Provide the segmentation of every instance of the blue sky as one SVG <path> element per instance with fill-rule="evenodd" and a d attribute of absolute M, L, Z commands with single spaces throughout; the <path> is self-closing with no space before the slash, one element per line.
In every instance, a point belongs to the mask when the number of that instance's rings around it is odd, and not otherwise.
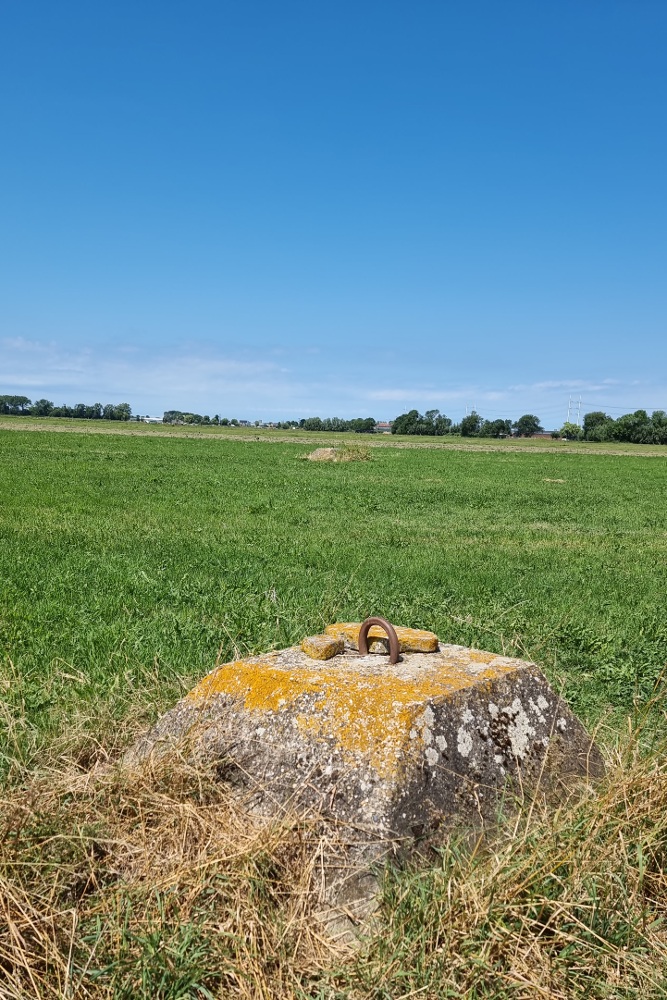
<path fill-rule="evenodd" d="M 465 0 L 295 2 L 134 0 L 103 4 L 26 0 L 3 6 L 0 29 L 0 391 L 61 402 L 129 401 L 135 413 L 177 408 L 250 419 L 363 414 L 386 420 L 407 409 L 437 408 L 457 420 L 472 405 L 487 418 L 536 412 L 549 428 L 563 423 L 570 395 L 615 415 L 639 407 L 667 409 L 667 4 L 662 0 Z"/>

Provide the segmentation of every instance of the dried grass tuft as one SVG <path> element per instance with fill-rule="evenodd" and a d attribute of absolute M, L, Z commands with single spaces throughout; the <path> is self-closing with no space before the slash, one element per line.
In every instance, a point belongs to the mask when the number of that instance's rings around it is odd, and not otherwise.
<path fill-rule="evenodd" d="M 213 770 L 205 771 L 174 760 L 149 764 L 139 769 L 108 767 L 89 774 L 73 771 L 45 776 L 0 802 L 0 994 L 1 998 L 53 997 L 292 997 L 296 980 L 332 961 L 342 950 L 324 937 L 313 915 L 318 901 L 309 891 L 321 848 L 314 826 L 291 819 L 270 821 L 250 816 Z"/>
<path fill-rule="evenodd" d="M 361 952 L 345 951 L 325 937 L 315 917 L 320 903 L 311 890 L 322 847 L 316 825 L 293 818 L 272 821 L 250 816 L 216 772 L 166 758 L 132 770 L 104 764 L 88 772 L 69 764 L 7 792 L 0 804 L 0 998 L 234 998 L 360 1000 L 407 997 L 569 998 L 579 996 L 619 998 L 663 996 L 667 979 L 667 758 L 664 745 L 646 753 L 636 732 L 609 762 L 609 776 L 599 787 L 550 811 L 529 803 L 520 815 L 504 821 L 493 840 L 472 848 L 444 842 L 436 859 L 386 873 L 381 910 Z"/>
<path fill-rule="evenodd" d="M 372 454 L 370 446 L 365 444 L 354 442 L 350 442 L 338 447 L 331 447 L 317 448 L 306 456 L 307 460 L 311 461 L 340 463 L 341 462 L 368 461 L 372 460 Z"/>

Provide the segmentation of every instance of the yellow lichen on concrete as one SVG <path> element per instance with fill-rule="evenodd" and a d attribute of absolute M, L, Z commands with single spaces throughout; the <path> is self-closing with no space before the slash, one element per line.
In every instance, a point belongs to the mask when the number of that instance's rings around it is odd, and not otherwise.
<path fill-rule="evenodd" d="M 268 658 L 238 661 L 220 666 L 187 695 L 189 701 L 204 702 L 216 696 L 226 696 L 243 703 L 245 710 L 260 714 L 289 712 L 296 727 L 316 740 L 332 741 L 350 762 L 357 763 L 364 756 L 381 777 L 395 777 L 401 771 L 407 754 L 420 748 L 411 737 L 416 718 L 430 701 L 451 698 L 466 687 L 481 685 L 508 672 L 508 666 L 489 666 L 473 677 L 457 662 L 445 660 L 420 674 L 418 679 L 407 679 L 383 672 L 371 673 L 347 667 L 344 660 L 336 668 L 280 667 Z"/>
<path fill-rule="evenodd" d="M 470 649 L 467 654 L 469 660 L 478 663 L 489 663 L 496 658 L 496 654 Z"/>
<path fill-rule="evenodd" d="M 305 637 L 301 643 L 301 648 L 304 653 L 312 659 L 323 660 L 327 660 L 344 651 L 344 642 L 342 638 L 321 634 L 319 635 Z"/>
<path fill-rule="evenodd" d="M 222 665 L 204 678 L 185 698 L 190 701 L 204 702 L 221 695 L 227 695 L 235 699 L 242 699 L 246 708 L 251 711 L 274 712 L 305 694 L 317 692 L 321 686 L 318 675 L 299 668 L 293 672 L 275 667 L 267 658 L 262 660 L 241 660 Z"/>
<path fill-rule="evenodd" d="M 394 626 L 399 642 L 400 652 L 435 652 L 438 648 L 438 637 L 430 631 Z M 357 648 L 359 632 L 362 623 L 336 623 L 326 627 L 325 632 L 331 636 L 342 636 L 353 648 Z M 372 626 L 369 631 L 369 648 L 372 648 L 372 641 L 386 637 L 384 630 L 377 626 Z"/>

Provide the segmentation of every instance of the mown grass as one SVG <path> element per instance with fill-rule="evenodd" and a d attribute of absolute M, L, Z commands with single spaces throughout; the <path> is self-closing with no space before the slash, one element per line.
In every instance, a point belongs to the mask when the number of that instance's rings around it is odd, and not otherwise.
<path fill-rule="evenodd" d="M 642 736 L 614 764 L 607 790 L 552 817 L 535 817 L 489 852 L 470 857 L 444 845 L 442 867 L 402 873 L 387 884 L 386 924 L 360 957 L 341 963 L 318 938 L 302 890 L 318 846 L 296 820 L 288 829 L 256 835 L 234 825 L 235 804 L 204 775 L 144 776 L 130 788 L 116 771 L 89 778 L 91 766 L 115 761 L 130 739 L 218 660 L 289 644 L 337 619 L 356 620 L 379 612 L 399 624 L 429 627 L 445 640 L 534 658 L 590 725 L 604 718 L 607 746 L 614 747 L 622 721 L 652 694 L 667 660 L 665 461 L 648 457 L 554 452 L 373 448 L 371 462 L 304 463 L 310 445 L 222 439 L 0 431 L 0 760 L 5 784 L 1 896 L 9 937 L 0 938 L 1 996 L 197 997 L 206 995 L 335 998 L 468 995 L 473 996 L 646 996 L 662 982 L 666 783 L 661 757 L 644 751 L 649 739 L 658 740 L 663 706 L 657 701 Z M 156 867 L 172 873 L 163 887 L 140 861 L 163 834 L 166 845 Z M 212 829 L 227 830 L 225 856 Z"/>

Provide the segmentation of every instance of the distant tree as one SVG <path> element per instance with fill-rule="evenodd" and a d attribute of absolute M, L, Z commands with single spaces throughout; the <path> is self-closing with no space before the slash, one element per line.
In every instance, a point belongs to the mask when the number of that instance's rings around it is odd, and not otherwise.
<path fill-rule="evenodd" d="M 651 444 L 655 443 L 654 429 L 652 421 L 646 410 L 640 409 L 631 414 L 627 414 L 620 417 L 612 424 L 612 439 L 626 442 Z"/>
<path fill-rule="evenodd" d="M 391 429 L 392 434 L 413 435 L 423 435 L 432 436 L 451 433 L 452 421 L 436 409 L 429 410 L 423 415 L 414 409 L 395 417 Z"/>
<path fill-rule="evenodd" d="M 655 443 L 662 444 L 667 444 L 667 413 L 661 410 L 657 410 L 652 413 L 651 419 L 653 426 L 654 437 Z"/>
<path fill-rule="evenodd" d="M 484 437 L 491 437 L 498 438 L 510 436 L 512 432 L 512 424 L 510 420 L 497 419 L 493 421 L 484 420 L 480 429 L 479 436 Z"/>
<path fill-rule="evenodd" d="M 117 405 L 115 409 L 116 409 L 116 419 L 126 421 L 130 419 L 132 413 L 131 408 L 129 403 L 124 402 Z"/>
<path fill-rule="evenodd" d="M 27 415 L 30 411 L 31 401 L 28 397 L 20 395 L 5 395 L 0 397 L 0 413 L 16 415 Z"/>
<path fill-rule="evenodd" d="M 445 415 L 438 413 L 434 420 L 435 436 L 443 436 L 448 434 L 451 432 L 452 420 Z"/>
<path fill-rule="evenodd" d="M 571 422 L 565 422 L 559 433 L 560 437 L 565 438 L 568 440 L 581 440 L 585 434 L 582 429 L 578 424 Z"/>
<path fill-rule="evenodd" d="M 403 435 L 415 433 L 415 428 L 420 420 L 420 416 L 417 410 L 413 409 L 411 411 L 401 414 L 394 419 L 391 430 L 392 434 L 399 434 Z"/>
<path fill-rule="evenodd" d="M 40 417 L 47 417 L 53 414 L 54 408 L 53 402 L 46 399 L 41 399 L 36 401 L 32 404 L 31 411 L 32 415 Z"/>
<path fill-rule="evenodd" d="M 374 433 L 376 421 L 374 417 L 369 417 L 365 418 L 355 418 L 349 421 L 349 429 L 357 433 Z"/>
<path fill-rule="evenodd" d="M 513 426 L 516 432 L 517 436 L 529 437 L 537 433 L 543 431 L 538 417 L 532 414 L 523 414 Z"/>
<path fill-rule="evenodd" d="M 584 435 L 587 440 L 595 442 L 611 441 L 614 437 L 614 428 L 615 422 L 613 418 L 607 417 L 604 422 L 595 423 L 587 432 L 584 427 Z"/>
<path fill-rule="evenodd" d="M 596 428 L 604 425 L 612 419 L 607 414 L 602 411 L 592 411 L 584 415 L 583 424 L 583 432 L 586 439 L 589 439 L 592 431 Z"/>
<path fill-rule="evenodd" d="M 481 416 L 474 410 L 462 419 L 460 426 L 460 432 L 462 436 L 478 436 L 480 432 L 483 422 Z"/>

